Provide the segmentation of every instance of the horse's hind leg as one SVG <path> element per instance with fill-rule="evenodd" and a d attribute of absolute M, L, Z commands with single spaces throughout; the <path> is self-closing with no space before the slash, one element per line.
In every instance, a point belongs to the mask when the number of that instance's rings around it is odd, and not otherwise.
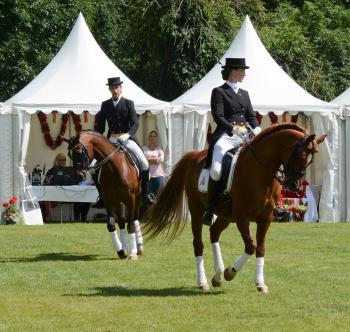
<path fill-rule="evenodd" d="M 250 257 L 255 253 L 255 247 L 252 240 L 250 226 L 248 218 L 239 218 L 236 223 L 238 228 L 240 232 L 245 245 L 245 250 L 241 256 L 235 261 L 233 265 L 225 269 L 224 276 L 225 280 L 229 281 L 233 279 L 238 271 L 241 270 Z"/>
<path fill-rule="evenodd" d="M 193 241 L 194 253 L 196 262 L 197 274 L 197 284 L 199 289 L 203 291 L 208 291 L 209 287 L 205 272 L 204 264 L 203 253 L 204 246 L 202 240 L 202 216 L 204 212 L 204 208 L 201 208 L 202 204 L 199 200 L 195 202 L 189 200 L 189 210 L 191 214 L 191 224 L 193 237 Z"/>
<path fill-rule="evenodd" d="M 141 256 L 142 255 L 144 254 L 144 242 L 142 233 L 139 221 L 137 218 L 136 220 L 134 220 L 135 229 L 136 237 L 137 251 L 137 255 Z"/>
<path fill-rule="evenodd" d="M 229 220 L 218 217 L 214 224 L 210 228 L 210 236 L 213 254 L 214 264 L 215 270 L 215 274 L 212 279 L 212 283 L 213 287 L 219 287 L 222 285 L 224 269 L 224 265 L 222 257 L 219 243 L 219 239 L 221 234 L 223 230 L 227 228 L 230 222 Z"/>
<path fill-rule="evenodd" d="M 264 266 L 265 244 L 265 237 L 268 229 L 271 223 L 272 215 L 271 218 L 266 221 L 258 221 L 257 224 L 256 241 L 257 239 L 256 256 L 256 268 L 255 283 L 258 291 L 264 293 L 268 293 L 268 288 L 265 283 L 264 278 Z"/>

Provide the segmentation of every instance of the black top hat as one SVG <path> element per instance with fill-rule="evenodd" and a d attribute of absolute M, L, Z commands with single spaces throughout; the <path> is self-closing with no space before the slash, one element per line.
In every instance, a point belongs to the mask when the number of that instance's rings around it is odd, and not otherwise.
<path fill-rule="evenodd" d="M 105 85 L 112 86 L 120 85 L 124 82 L 120 80 L 120 77 L 111 77 L 113 78 L 108 78 L 108 83 Z"/>
<path fill-rule="evenodd" d="M 245 58 L 226 58 L 225 61 L 225 65 L 221 67 L 225 69 L 227 68 L 228 69 L 233 68 L 231 69 L 238 68 L 242 68 L 247 69 L 250 67 L 245 64 Z"/>

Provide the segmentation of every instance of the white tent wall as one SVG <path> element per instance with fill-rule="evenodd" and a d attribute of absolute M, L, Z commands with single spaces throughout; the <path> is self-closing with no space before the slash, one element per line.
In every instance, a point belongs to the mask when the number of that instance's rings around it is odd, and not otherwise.
<path fill-rule="evenodd" d="M 46 171 L 53 166 L 54 159 L 57 153 L 61 152 L 67 155 L 67 144 L 64 142 L 54 150 L 47 146 L 40 125 L 37 113 L 32 115 L 31 116 L 31 124 L 28 147 L 25 163 L 25 170 L 27 173 L 31 173 L 34 167 L 39 164 L 41 167 L 41 170 L 45 164 Z M 156 116 L 149 112 L 147 112 L 139 116 L 139 128 L 136 136 L 140 144 L 143 145 L 147 143 L 147 136 L 149 131 L 154 130 L 159 130 L 156 121 Z M 47 120 L 50 130 L 51 136 L 55 139 L 59 132 L 61 124 L 61 114 L 55 114 L 56 120 L 54 124 L 53 120 L 54 116 L 52 113 L 47 115 Z M 87 114 L 86 123 L 84 116 L 80 114 L 82 129 L 85 130 L 94 129 L 95 116 L 91 114 Z M 70 116 L 69 118 L 66 132 L 64 136 L 67 139 L 76 135 L 72 118 Z M 71 164 L 70 160 L 67 162 Z"/>
<path fill-rule="evenodd" d="M 349 222 L 350 220 L 350 143 L 348 143 L 350 140 L 350 87 L 347 89 L 331 102 L 342 105 L 342 114 L 344 119 L 343 128 L 343 136 L 344 142 L 343 147 L 341 152 L 340 150 L 341 156 L 345 161 L 344 171 L 342 175 L 342 180 L 344 188 L 343 195 L 345 207 L 345 220 Z"/>
<path fill-rule="evenodd" d="M 346 169 L 350 169 L 350 163 L 346 161 L 345 154 L 345 122 L 335 114 L 321 115 L 317 113 L 310 115 L 299 113 L 297 124 L 301 125 L 311 133 L 315 133 L 318 137 L 326 133 L 328 139 L 319 146 L 319 153 L 316 154 L 314 162 L 307 171 L 307 178 L 316 195 L 320 195 L 319 208 L 319 223 L 332 223 L 346 220 L 348 197 L 343 194 L 346 186 L 344 182 Z M 200 150 L 206 148 L 206 136 L 208 126 L 210 122 L 213 132 L 215 129 L 215 124 L 210 113 L 197 113 L 193 111 L 185 113 L 173 113 L 171 117 L 172 121 L 171 167 L 187 152 L 196 149 Z M 266 115 L 263 116 L 261 126 L 264 128 L 272 124 L 270 118 Z M 282 115 L 278 115 L 278 123 L 282 123 Z M 290 121 L 291 114 L 286 114 L 287 121 Z"/>
<path fill-rule="evenodd" d="M 14 130 L 13 129 L 15 115 L 11 114 L 0 114 L 0 131 L 1 135 L 0 144 L 0 202 L 1 205 L 4 201 L 7 201 L 15 195 L 16 195 L 14 188 L 14 174 L 15 164 L 14 155 L 15 145 L 14 140 L 15 138 L 13 134 Z"/>

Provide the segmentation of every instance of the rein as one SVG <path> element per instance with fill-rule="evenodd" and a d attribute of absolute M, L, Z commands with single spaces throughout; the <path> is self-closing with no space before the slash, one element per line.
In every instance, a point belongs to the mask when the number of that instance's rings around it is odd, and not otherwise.
<path fill-rule="evenodd" d="M 296 144 L 286 149 L 286 151 L 291 150 L 289 149 L 294 149 L 285 169 L 280 167 L 278 168 L 277 173 L 281 173 L 281 176 L 274 175 L 274 177 L 279 183 L 283 185 L 285 181 L 286 177 L 286 173 L 289 172 L 294 175 L 296 178 L 301 177 L 305 174 L 303 173 L 299 173 L 293 174 L 295 171 L 290 172 L 290 167 L 291 161 L 299 159 L 297 152 L 298 148 L 304 148 L 308 150 L 312 153 L 312 157 L 310 161 L 306 164 L 305 169 L 311 164 L 314 158 L 314 150 L 304 146 L 306 139 L 307 135 L 305 135 L 298 140 Z M 273 168 L 273 165 L 267 160 L 263 156 L 259 155 L 254 146 L 250 143 L 248 143 L 249 150 L 257 161 L 265 168 Z"/>
<path fill-rule="evenodd" d="M 273 168 L 273 165 L 267 160 L 262 156 L 259 156 L 255 148 L 252 144 L 249 143 L 248 146 L 249 150 L 257 161 L 264 167 L 267 168 Z M 281 184 L 285 183 L 284 182 L 285 176 L 284 171 L 280 166 L 279 169 L 276 171 L 282 174 L 281 178 L 276 175 L 274 175 L 274 178 Z"/>
<path fill-rule="evenodd" d="M 118 145 L 116 149 L 99 162 L 93 166 L 89 167 L 88 166 L 88 170 L 81 170 L 86 174 L 90 174 L 90 175 L 94 173 L 103 167 L 106 163 L 112 159 L 113 155 L 121 149 L 122 149 L 122 145 Z M 83 151 L 82 153 L 85 159 L 89 161 L 89 165 L 92 161 L 89 156 L 87 148 L 86 147 L 83 143 L 79 141 L 80 142 L 70 149 L 71 151 L 81 146 L 83 147 Z"/>

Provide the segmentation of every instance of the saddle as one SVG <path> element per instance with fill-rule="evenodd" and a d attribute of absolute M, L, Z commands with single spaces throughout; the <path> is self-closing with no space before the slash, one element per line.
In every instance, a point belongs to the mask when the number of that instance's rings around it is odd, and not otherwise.
<path fill-rule="evenodd" d="M 116 148 L 119 149 L 123 150 L 125 153 L 125 154 L 132 165 L 135 166 L 136 169 L 138 174 L 138 180 L 141 181 L 142 169 L 142 164 L 140 159 L 138 155 L 134 153 L 131 149 L 127 148 L 127 147 L 124 143 L 120 141 L 116 141 L 116 143 L 113 143 Z"/>
<path fill-rule="evenodd" d="M 220 187 L 223 188 L 223 195 L 230 193 L 232 185 L 233 178 L 235 167 L 241 149 L 241 145 L 227 151 L 224 156 L 222 162 L 222 173 L 220 181 Z M 200 174 L 198 182 L 198 190 L 203 193 L 207 193 L 208 187 L 210 169 L 207 168 L 203 168 Z"/>

